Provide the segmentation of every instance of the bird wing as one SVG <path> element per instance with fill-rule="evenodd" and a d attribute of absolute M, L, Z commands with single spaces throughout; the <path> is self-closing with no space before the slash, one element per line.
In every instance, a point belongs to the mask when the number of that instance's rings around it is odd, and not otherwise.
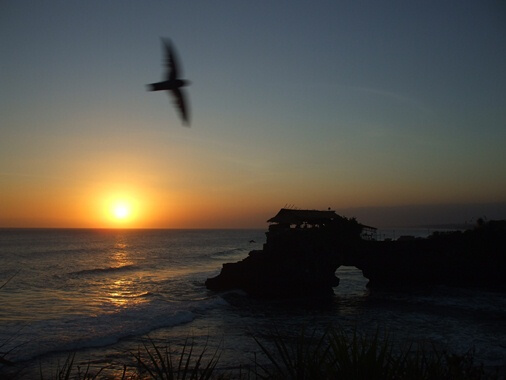
<path fill-rule="evenodd" d="M 177 89 L 173 89 L 170 91 L 172 94 L 174 103 L 176 106 L 185 125 L 189 126 L 189 114 L 187 104 L 184 93 L 180 88 L 175 88 Z"/>
<path fill-rule="evenodd" d="M 167 80 L 174 80 L 178 78 L 179 74 L 179 66 L 177 57 L 175 52 L 170 41 L 171 40 L 163 40 L 165 47 L 166 59 L 165 64 L 168 70 L 167 75 Z"/>

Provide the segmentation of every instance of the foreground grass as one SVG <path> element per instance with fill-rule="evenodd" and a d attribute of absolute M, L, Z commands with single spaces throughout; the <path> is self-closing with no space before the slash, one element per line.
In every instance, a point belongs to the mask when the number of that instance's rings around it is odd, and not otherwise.
<path fill-rule="evenodd" d="M 143 371 L 146 377 L 152 379 L 172 379 L 177 380 L 184 379 L 207 380 L 212 378 L 216 366 L 219 360 L 219 348 L 217 348 L 211 358 L 204 361 L 203 358 L 207 351 L 207 343 L 199 353 L 194 353 L 194 343 L 189 343 L 187 338 L 184 344 L 181 353 L 176 357 L 170 351 L 169 347 L 161 348 L 157 346 L 150 340 L 150 345 L 144 344 L 144 351 L 139 351 L 138 354 L 132 354 L 137 359 L 139 371 Z"/>
<path fill-rule="evenodd" d="M 217 367 L 220 357 L 221 347 L 211 350 L 205 345 L 200 351 L 196 350 L 194 342 L 187 339 L 182 348 L 177 352 L 171 350 L 170 346 L 160 347 L 148 339 L 138 351 L 131 354 L 136 365 L 124 365 L 122 371 L 107 372 L 107 367 L 92 371 L 89 366 L 82 368 L 75 364 L 75 353 L 70 354 L 62 365 L 58 364 L 55 369 L 40 367 L 40 379 L 130 379 L 134 380 L 143 379 L 197 380 L 218 379 L 298 379 L 429 379 L 497 379 L 500 375 L 485 372 L 483 366 L 474 364 L 472 351 L 464 355 L 457 355 L 436 349 L 433 345 L 415 344 L 399 347 L 385 334 L 362 335 L 356 329 L 348 333 L 339 327 L 332 327 L 321 333 L 313 330 L 309 332 L 304 329 L 294 335 L 283 334 L 276 330 L 261 339 L 254 338 L 258 345 L 261 355 L 255 358 L 246 371 L 225 372 Z M 21 371 L 8 377 L 14 379 L 24 378 Z M 5 378 L 0 365 L 0 377 Z"/>
<path fill-rule="evenodd" d="M 256 375 L 261 378 L 268 379 L 455 379 L 496 379 L 498 375 L 485 372 L 483 366 L 474 364 L 472 351 L 465 355 L 453 355 L 437 349 L 432 345 L 412 344 L 404 348 L 396 347 L 386 334 L 380 335 L 378 330 L 373 336 L 361 335 L 355 330 L 351 333 L 347 333 L 341 328 L 331 328 L 322 334 L 300 332 L 298 336 L 284 336 L 278 332 L 274 333 L 269 347 L 257 339 L 257 343 L 268 360 L 267 365 L 263 365 Z"/>

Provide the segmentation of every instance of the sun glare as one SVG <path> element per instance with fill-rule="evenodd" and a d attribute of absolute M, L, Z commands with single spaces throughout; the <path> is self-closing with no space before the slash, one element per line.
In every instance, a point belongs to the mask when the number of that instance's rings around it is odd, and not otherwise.
<path fill-rule="evenodd" d="M 120 204 L 115 205 L 113 211 L 114 216 L 118 219 L 122 220 L 128 218 L 128 217 L 130 213 L 130 208 L 127 204 L 123 203 L 118 203 Z"/>
<path fill-rule="evenodd" d="M 122 198 L 117 199 L 109 201 L 107 208 L 108 218 L 111 223 L 118 225 L 125 226 L 125 223 L 129 225 L 134 222 L 137 207 L 134 206 L 134 202 L 130 199 L 122 197 Z"/>
<path fill-rule="evenodd" d="M 149 213 L 149 208 L 147 202 L 142 199 L 148 198 L 145 194 L 141 194 L 137 189 L 126 190 L 118 189 L 120 190 L 113 189 L 100 195 L 100 200 L 98 205 L 101 216 L 101 226 L 108 228 L 135 228 L 144 227 L 146 222 L 146 217 Z"/>

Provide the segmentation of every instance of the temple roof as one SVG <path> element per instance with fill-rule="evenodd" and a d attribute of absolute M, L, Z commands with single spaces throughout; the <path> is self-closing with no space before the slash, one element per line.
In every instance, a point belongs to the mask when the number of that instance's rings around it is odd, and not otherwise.
<path fill-rule="evenodd" d="M 317 224 L 343 218 L 334 211 L 305 210 L 293 209 L 289 209 L 281 208 L 277 215 L 269 219 L 267 222 L 271 223 L 288 224 L 303 224 L 301 223 Z"/>

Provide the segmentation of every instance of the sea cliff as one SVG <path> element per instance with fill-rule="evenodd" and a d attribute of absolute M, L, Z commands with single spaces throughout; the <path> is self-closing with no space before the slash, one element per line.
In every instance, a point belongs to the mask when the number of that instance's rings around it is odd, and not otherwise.
<path fill-rule="evenodd" d="M 466 232 L 435 233 L 428 238 L 397 241 L 383 241 L 367 240 L 362 237 L 363 226 L 355 220 L 333 216 L 329 219 L 318 219 L 318 223 L 279 223 L 271 225 L 267 234 L 267 240 L 262 250 L 251 251 L 241 262 L 224 264 L 220 274 L 206 281 L 207 288 L 218 291 L 239 288 L 254 296 L 271 297 L 304 296 L 327 296 L 333 294 L 333 288 L 340 284 L 335 272 L 342 265 L 358 267 L 369 281 L 368 286 L 372 288 L 392 287 L 404 290 L 412 288 L 439 285 L 483 287 L 505 290 L 506 266 L 506 221 L 493 221 L 482 223 L 475 228 Z"/>

